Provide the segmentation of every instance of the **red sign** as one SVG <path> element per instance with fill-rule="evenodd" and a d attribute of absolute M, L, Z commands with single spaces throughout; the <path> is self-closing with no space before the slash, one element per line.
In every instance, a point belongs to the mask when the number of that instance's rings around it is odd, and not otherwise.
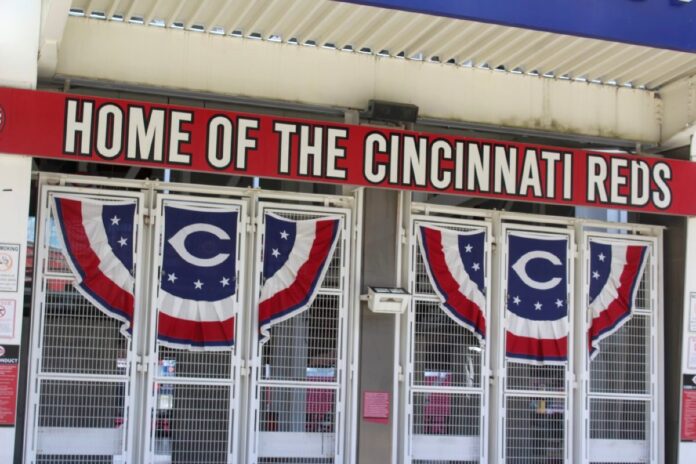
<path fill-rule="evenodd" d="M 50 158 L 211 172 L 215 173 L 436 192 L 490 198 L 623 209 L 681 215 L 696 215 L 696 164 L 687 161 L 602 153 L 592 151 L 479 139 L 267 116 L 56 93 L 0 88 L 0 105 L 3 109 L 3 128 L 0 132 L 0 152 Z"/>
<path fill-rule="evenodd" d="M 19 346 L 15 345 L 4 345 L 0 347 L 0 427 L 14 426 L 16 419 L 17 386 L 19 367 Z"/>
<path fill-rule="evenodd" d="M 696 441 L 696 375 L 692 374 L 683 374 L 683 381 L 682 402 L 681 425 L 681 441 Z"/>
<path fill-rule="evenodd" d="M 390 396 L 389 392 L 365 391 L 363 395 L 363 419 L 369 422 L 388 424 L 390 406 Z"/>

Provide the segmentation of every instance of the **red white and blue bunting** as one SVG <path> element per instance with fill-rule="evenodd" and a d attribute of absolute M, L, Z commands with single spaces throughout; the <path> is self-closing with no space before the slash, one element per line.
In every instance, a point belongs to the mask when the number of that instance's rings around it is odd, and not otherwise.
<path fill-rule="evenodd" d="M 591 239 L 589 243 L 590 262 L 589 273 L 589 309 L 591 317 L 591 322 L 588 334 L 588 343 L 590 359 L 594 359 L 599 354 L 599 342 L 619 330 L 631 318 L 637 293 L 645 268 L 649 251 L 646 244 L 630 244 L 626 242 L 610 241 Z"/>
<path fill-rule="evenodd" d="M 515 361 L 532 364 L 562 364 L 567 362 L 569 325 L 568 314 L 568 279 L 569 261 L 568 250 L 569 240 L 568 236 L 555 234 L 539 234 L 520 232 L 510 232 L 507 237 L 508 249 L 507 264 L 506 315 L 505 319 L 506 337 L 506 357 Z"/>
<path fill-rule="evenodd" d="M 57 196 L 52 199 L 52 213 L 57 226 L 56 231 L 67 263 L 75 278 L 74 286 L 82 295 L 106 315 L 122 322 L 121 333 L 128 338 L 132 332 L 134 311 L 134 256 L 136 200 L 114 201 L 106 201 L 74 196 Z"/>
<path fill-rule="evenodd" d="M 174 348 L 193 350 L 230 350 L 235 344 L 235 322 L 237 279 L 237 237 L 238 211 L 233 208 L 221 206 L 198 206 L 165 204 L 163 219 L 163 248 L 160 258 L 161 271 L 158 300 L 158 324 L 157 335 L 159 343 Z"/>
<path fill-rule="evenodd" d="M 308 309 L 312 304 L 322 283 L 337 244 L 343 219 L 336 217 L 325 217 L 317 219 L 297 221 L 281 217 L 272 213 L 265 213 L 264 218 L 265 227 L 263 249 L 263 276 L 265 281 L 261 290 L 258 312 L 258 320 L 260 343 L 269 340 L 271 327 Z"/>
<path fill-rule="evenodd" d="M 456 231 L 429 226 L 419 225 L 417 233 L 421 254 L 431 284 L 440 301 L 440 307 L 452 320 L 473 332 L 483 345 L 486 337 L 485 259 L 486 232 L 481 230 L 469 231 Z"/>

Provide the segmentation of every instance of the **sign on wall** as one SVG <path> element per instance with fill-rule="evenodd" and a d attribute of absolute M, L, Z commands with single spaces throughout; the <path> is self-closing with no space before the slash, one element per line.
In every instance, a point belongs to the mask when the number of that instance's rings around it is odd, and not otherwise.
<path fill-rule="evenodd" d="M 223 174 L 391 188 L 523 201 L 623 209 L 681 215 L 696 215 L 696 202 L 691 201 L 696 193 L 696 165 L 692 162 L 659 158 L 611 154 L 582 150 L 389 129 L 166 105 L 47 92 L 0 88 L 0 107 L 4 116 L 0 134 L 0 152 L 67 160 L 201 171 Z"/>
<path fill-rule="evenodd" d="M 0 427 L 14 427 L 16 420 L 17 385 L 19 372 L 19 345 L 0 345 Z"/>

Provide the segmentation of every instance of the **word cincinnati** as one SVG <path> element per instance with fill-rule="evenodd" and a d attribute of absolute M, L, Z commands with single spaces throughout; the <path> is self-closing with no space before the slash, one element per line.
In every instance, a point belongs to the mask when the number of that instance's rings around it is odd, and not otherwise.
<path fill-rule="evenodd" d="M 670 165 L 662 162 L 651 164 L 643 160 L 589 154 L 581 164 L 571 152 L 532 148 L 521 149 L 503 144 L 478 141 L 436 139 L 415 135 L 372 132 L 364 140 L 364 176 L 369 183 L 377 185 L 414 186 L 431 189 L 477 194 L 491 194 L 512 197 L 577 201 L 576 195 L 585 194 L 583 200 L 589 203 L 642 206 L 652 203 L 657 208 L 664 209 L 670 207 L 672 196 L 668 182 L 672 177 Z M 577 182 L 584 183 L 582 190 L 577 190 Z"/>

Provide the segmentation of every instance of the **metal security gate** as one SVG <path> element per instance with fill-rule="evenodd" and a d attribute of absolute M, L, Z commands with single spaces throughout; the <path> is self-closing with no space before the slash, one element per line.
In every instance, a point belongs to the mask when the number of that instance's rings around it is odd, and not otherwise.
<path fill-rule="evenodd" d="M 244 338 L 241 334 L 245 323 L 247 208 L 246 200 L 223 199 L 212 197 L 157 194 L 155 213 L 151 217 L 154 221 L 153 272 L 148 341 L 145 362 L 148 367 L 147 396 L 147 438 L 145 450 L 146 462 L 157 463 L 235 463 L 240 431 L 235 425 L 239 413 L 241 348 Z M 177 276 L 161 266 L 164 243 L 165 208 L 186 208 L 199 211 L 228 211 L 237 213 L 236 238 L 235 275 L 219 275 L 220 281 L 199 282 L 201 292 L 209 291 L 210 286 L 236 285 L 234 312 L 235 345 L 231 349 L 213 350 L 202 348 L 185 349 L 170 346 L 158 338 L 158 302 L 160 298 L 158 284 L 161 279 L 188 279 L 192 289 L 197 276 L 191 275 Z M 195 240 L 195 234 L 189 234 L 188 240 Z"/>
<path fill-rule="evenodd" d="M 251 433 L 249 462 L 256 464 L 287 463 L 301 463 L 330 464 L 343 462 L 344 438 L 346 434 L 346 395 L 347 375 L 346 362 L 348 347 L 347 332 L 349 319 L 349 267 L 351 260 L 351 210 L 345 208 L 319 207 L 310 204 L 300 205 L 260 202 L 257 206 L 256 222 L 257 232 L 255 261 L 257 265 L 254 280 L 254 295 L 257 300 L 263 281 L 260 265 L 264 253 L 263 244 L 267 230 L 264 221 L 265 213 L 272 213 L 278 217 L 294 220 L 314 219 L 330 215 L 343 218 L 334 254 L 316 297 L 310 308 L 273 326 L 270 330 L 270 338 L 263 343 L 259 342 L 258 318 L 254 317 L 253 332 L 250 429 Z"/>
<path fill-rule="evenodd" d="M 349 307 L 357 305 L 357 277 L 349 275 L 350 264 L 360 261 L 350 253 L 357 240 L 353 209 L 360 198 L 304 194 L 286 194 L 226 188 L 46 174 L 40 177 L 40 205 L 38 210 L 31 351 L 25 449 L 27 463 L 161 463 L 196 464 L 266 462 L 343 462 L 356 427 L 345 411 L 355 411 L 356 366 L 348 364 L 358 356 L 354 330 L 358 320 Z M 124 333 L 121 321 L 109 317 L 73 288 L 76 275 L 63 257 L 49 205 L 56 194 L 97 202 L 135 202 L 133 242 L 125 237 L 110 245 L 114 254 L 127 243 L 133 243 L 134 303 L 131 333 Z M 263 223 L 260 219 L 267 210 L 285 218 L 302 219 L 329 216 L 341 219 L 336 248 L 310 309 L 271 328 L 271 339 L 259 351 L 254 292 L 261 286 Z M 209 343 L 173 339 L 163 331 L 163 315 L 182 321 L 183 327 L 192 322 L 211 322 L 204 314 L 177 306 L 167 312 L 160 308 L 164 280 L 180 278 L 201 289 L 235 284 L 233 312 L 225 305 L 224 315 L 234 319 L 232 342 L 217 350 Z M 226 241 L 233 237 L 207 225 L 214 212 L 235 215 L 234 252 L 225 254 L 233 257 L 234 271 L 197 278 L 195 269 L 172 277 L 165 260 L 167 246 L 174 247 L 174 237 L 167 235 L 167 207 L 196 212 L 198 220 L 177 231 L 177 253 L 193 265 L 204 268 L 222 254 L 218 249 L 210 256 L 190 234 L 202 228 Z M 118 224 L 119 217 L 102 217 L 102 225 Z M 219 300 L 200 298 L 218 308 Z"/>
<path fill-rule="evenodd" d="M 610 243 L 629 245 L 644 245 L 648 247 L 646 266 L 635 296 L 635 306 L 630 317 L 617 331 L 600 341 L 597 356 L 591 360 L 586 354 L 588 350 L 587 337 L 583 337 L 583 379 L 580 390 L 586 393 L 582 412 L 584 441 L 583 462 L 598 463 L 643 463 L 656 462 L 658 454 L 657 438 L 658 434 L 657 400 L 658 378 L 658 338 L 657 322 L 659 318 L 658 238 L 639 235 L 636 230 L 626 230 L 621 233 L 601 233 L 595 229 L 586 231 L 583 235 L 582 274 L 582 308 L 589 307 L 587 290 L 594 276 L 590 273 L 590 259 L 589 240 L 597 239 Z M 587 333 L 590 315 L 589 310 L 582 319 L 583 333 Z"/>
<path fill-rule="evenodd" d="M 49 212 L 51 202 L 56 195 L 113 202 L 132 200 L 136 202 L 135 241 L 135 306 L 140 306 L 142 288 L 138 283 L 143 255 L 143 232 L 139 225 L 143 223 L 143 196 L 135 192 L 52 187 L 42 190 L 38 210 L 40 221 L 35 249 L 34 317 L 32 321 L 32 349 L 31 353 L 25 461 L 29 463 L 112 463 L 129 462 L 133 448 L 133 433 L 138 423 L 134 410 L 135 346 L 138 341 L 137 323 L 131 340 L 120 333 L 121 322 L 107 316 L 72 286 L 73 276 L 58 246 L 56 225 Z"/>
<path fill-rule="evenodd" d="M 489 356 L 488 344 L 481 344 L 472 330 L 459 324 L 440 307 L 440 301 L 427 274 L 417 237 L 419 225 L 469 233 L 484 232 L 486 238 L 483 247 L 483 262 L 472 262 L 468 273 L 480 272 L 484 274 L 484 288 L 490 288 L 491 257 L 491 225 L 484 217 L 470 216 L 451 216 L 455 211 L 449 209 L 447 217 L 434 212 L 430 215 L 412 215 L 410 222 L 408 241 L 408 290 L 412 296 L 407 318 L 405 382 L 405 414 L 404 461 L 416 464 L 445 463 L 452 464 L 487 463 L 488 392 Z M 484 311 L 488 320 L 490 312 L 490 295 L 486 292 Z"/>
<path fill-rule="evenodd" d="M 573 375 L 572 356 L 573 351 L 572 322 L 573 307 L 572 302 L 573 268 L 575 247 L 573 230 L 564 225 L 541 227 L 524 224 L 517 221 L 503 221 L 500 234 L 500 265 L 501 278 L 499 306 L 497 310 L 502 322 L 498 326 L 498 336 L 501 348 L 498 360 L 500 367 L 500 430 L 502 434 L 501 456 L 503 461 L 511 463 L 557 463 L 570 462 L 570 454 L 572 430 L 570 416 Z M 559 309 L 566 305 L 567 315 L 557 322 L 566 326 L 567 341 L 564 345 L 567 352 L 567 361 L 562 361 L 557 364 L 518 361 L 506 355 L 508 340 L 507 332 L 512 314 L 506 310 L 507 306 L 519 303 L 531 305 L 530 301 L 520 300 L 518 296 L 504 293 L 510 278 L 507 271 L 510 265 L 509 243 L 514 233 L 528 234 L 542 240 L 567 240 L 566 250 L 567 264 L 566 287 L 562 290 L 564 294 Z M 540 309 L 540 303 L 535 301 L 536 307 Z M 541 217 L 537 223 L 544 221 Z"/>

